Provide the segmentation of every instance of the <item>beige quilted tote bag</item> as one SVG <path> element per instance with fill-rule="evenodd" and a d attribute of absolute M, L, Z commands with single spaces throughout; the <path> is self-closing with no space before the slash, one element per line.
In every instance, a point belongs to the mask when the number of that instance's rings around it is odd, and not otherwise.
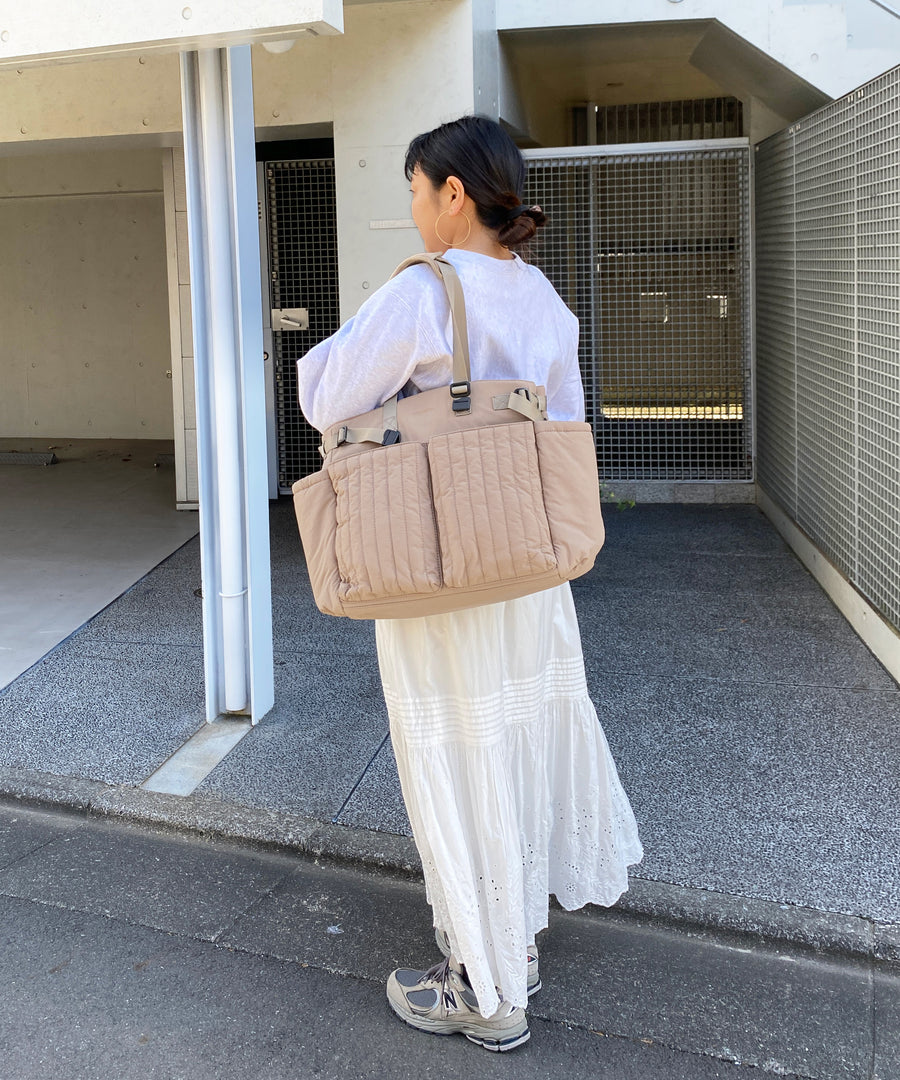
<path fill-rule="evenodd" d="M 392 397 L 381 407 L 328 428 L 322 442 L 323 468 L 293 484 L 294 504 L 316 604 L 323 613 L 357 619 L 409 618 L 498 602 L 552 587 L 590 571 L 604 540 L 594 439 L 588 423 L 547 421 L 545 390 L 529 382 L 471 380 L 463 290 L 452 264 L 436 254 L 419 254 L 401 263 L 392 277 L 413 263 L 427 263 L 444 282 L 450 303 L 453 327 L 453 378 L 448 386 L 402 398 Z"/>

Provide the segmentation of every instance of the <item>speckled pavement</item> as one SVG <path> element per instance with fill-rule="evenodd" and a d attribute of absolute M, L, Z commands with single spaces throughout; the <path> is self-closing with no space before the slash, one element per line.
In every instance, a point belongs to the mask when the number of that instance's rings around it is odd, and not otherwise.
<path fill-rule="evenodd" d="M 620 906 L 724 926 L 759 926 L 770 932 L 900 956 L 900 690 L 756 506 L 745 504 L 644 504 L 622 512 L 606 505 L 607 540 L 593 572 L 573 584 L 592 696 L 638 821 L 645 852 Z M 372 624 L 323 617 L 312 603 L 290 504 L 286 499 L 272 507 L 276 706 L 188 797 L 157 795 L 136 787 L 202 724 L 202 673 L 198 543 L 192 540 L 0 694 L 0 794 L 79 809 L 415 871 L 416 859 L 398 785 L 377 669 Z"/>

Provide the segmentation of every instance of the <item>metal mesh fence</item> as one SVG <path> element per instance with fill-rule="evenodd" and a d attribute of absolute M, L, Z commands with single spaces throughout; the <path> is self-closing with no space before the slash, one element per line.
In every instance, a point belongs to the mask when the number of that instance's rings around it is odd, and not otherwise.
<path fill-rule="evenodd" d="M 756 459 L 757 481 L 769 491 L 778 494 L 779 500 L 792 517 L 796 516 L 797 490 L 796 478 L 797 440 L 795 361 L 797 332 L 796 321 L 796 234 L 793 207 L 793 178 L 792 135 L 782 132 L 757 147 L 755 177 L 756 307 Z"/>
<path fill-rule="evenodd" d="M 297 400 L 296 361 L 314 345 L 336 332 L 340 324 L 338 288 L 337 239 L 334 164 L 333 158 L 271 162 L 266 164 L 272 303 L 275 308 L 308 308 L 309 329 L 276 331 L 273 335 L 275 356 L 279 491 L 287 493 L 295 480 L 320 467 L 319 435 L 304 419 Z"/>
<path fill-rule="evenodd" d="M 900 628 L 900 68 L 896 68 L 760 144 L 756 157 L 758 472 L 759 482 L 857 588 L 894 625 Z"/>
<path fill-rule="evenodd" d="M 539 202 L 551 220 L 534 243 L 530 259 L 540 266 L 581 321 L 580 358 L 585 385 L 588 420 L 594 425 L 602 478 L 609 480 L 750 480 L 753 472 L 750 396 L 749 147 L 742 139 L 739 145 L 615 150 L 600 148 L 565 156 L 529 151 L 526 202 Z"/>

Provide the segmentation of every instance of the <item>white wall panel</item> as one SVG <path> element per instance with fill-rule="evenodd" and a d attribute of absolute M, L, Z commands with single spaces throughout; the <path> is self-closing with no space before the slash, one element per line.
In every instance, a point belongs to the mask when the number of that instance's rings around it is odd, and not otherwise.
<path fill-rule="evenodd" d="M 4 389 L 0 402 L 0 432 L 19 437 L 170 438 L 173 430 L 169 366 L 166 252 L 160 162 L 158 150 L 111 155 L 42 155 L 0 161 L 0 227 L 4 256 L 0 264 L 0 352 Z"/>

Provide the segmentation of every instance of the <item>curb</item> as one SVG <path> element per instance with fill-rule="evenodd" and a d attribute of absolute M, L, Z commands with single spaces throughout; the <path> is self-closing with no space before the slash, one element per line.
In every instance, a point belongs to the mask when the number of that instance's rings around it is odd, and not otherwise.
<path fill-rule="evenodd" d="M 296 814 L 246 806 L 203 795 L 179 796 L 147 791 L 134 786 L 0 766 L 0 798 L 2 802 L 137 825 L 150 830 L 238 844 L 264 850 L 285 852 L 422 881 L 421 863 L 413 839 L 404 836 L 334 824 Z M 848 959 L 900 963 L 900 924 L 884 923 L 863 917 L 641 878 L 630 872 L 628 889 L 612 907 L 588 905 L 580 911 L 592 917 L 639 920 L 673 928 L 719 936 L 740 935 L 759 939 L 773 947 L 800 947 Z"/>

